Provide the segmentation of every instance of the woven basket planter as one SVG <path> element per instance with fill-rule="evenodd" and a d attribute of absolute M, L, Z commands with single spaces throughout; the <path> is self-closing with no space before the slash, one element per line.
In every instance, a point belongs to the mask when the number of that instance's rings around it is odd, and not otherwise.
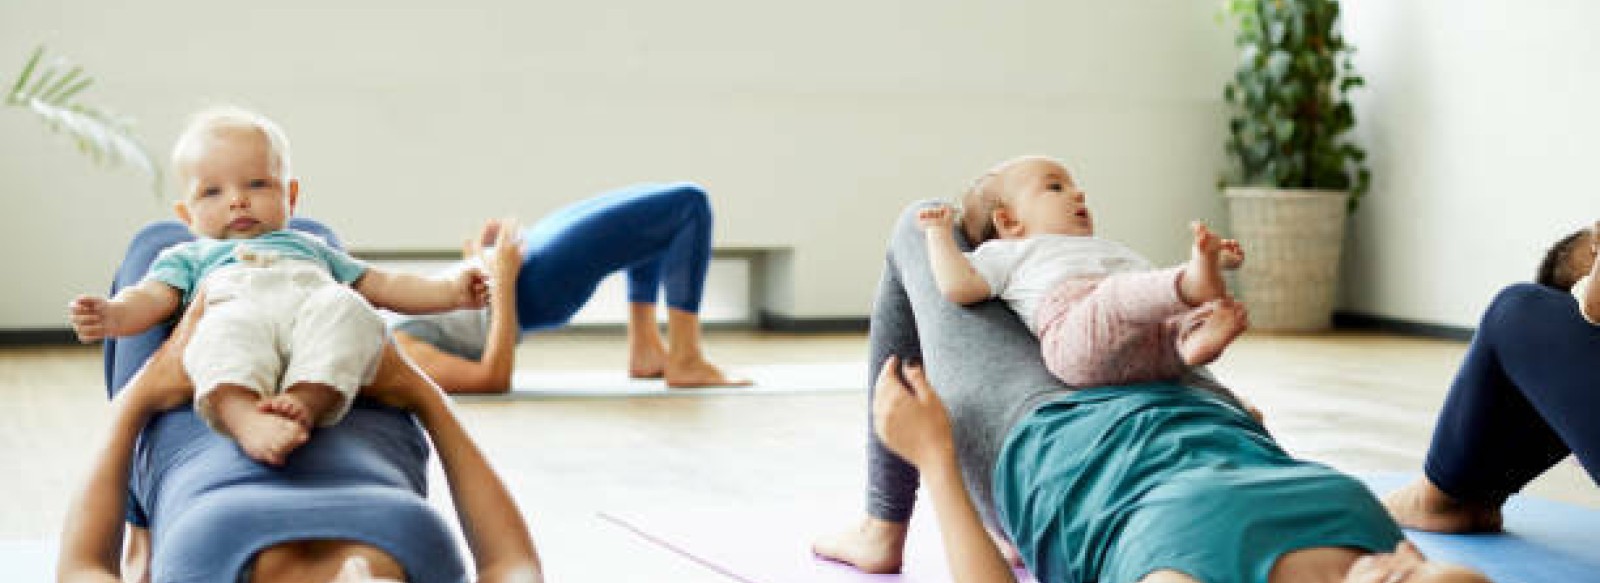
<path fill-rule="evenodd" d="M 1237 274 L 1238 295 L 1248 309 L 1252 330 L 1276 332 L 1309 332 L 1329 329 L 1337 290 L 1341 251 L 1346 221 L 1348 193 L 1338 191 L 1256 188 L 1229 188 L 1224 191 L 1229 204 L 1232 237 L 1239 239 L 1247 258 Z"/>

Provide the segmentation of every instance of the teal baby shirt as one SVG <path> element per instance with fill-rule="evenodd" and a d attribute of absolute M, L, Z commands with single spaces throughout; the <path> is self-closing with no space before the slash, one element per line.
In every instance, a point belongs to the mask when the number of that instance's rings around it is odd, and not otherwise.
<path fill-rule="evenodd" d="M 281 258 L 309 261 L 325 266 L 334 280 L 342 284 L 351 284 L 365 273 L 369 265 L 332 247 L 316 236 L 294 230 L 277 230 L 249 239 L 201 239 L 172 246 L 160 253 L 152 264 L 146 278 L 163 282 L 182 292 L 184 306 L 189 303 L 199 282 L 207 275 L 219 268 L 240 262 L 236 251 L 241 245 L 258 254 L 276 255 Z"/>

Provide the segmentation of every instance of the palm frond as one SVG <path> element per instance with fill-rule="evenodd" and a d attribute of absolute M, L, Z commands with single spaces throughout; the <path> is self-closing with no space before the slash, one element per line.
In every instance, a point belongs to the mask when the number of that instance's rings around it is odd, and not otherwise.
<path fill-rule="evenodd" d="M 3 100 L 5 105 L 29 109 L 52 130 L 70 136 L 81 151 L 99 165 L 130 165 L 150 178 L 153 191 L 160 197 L 162 190 L 162 173 L 148 150 L 136 135 L 132 119 L 77 100 L 78 96 L 93 83 L 94 79 L 78 66 L 61 57 L 45 59 L 46 47 L 41 45 L 34 50 Z"/>

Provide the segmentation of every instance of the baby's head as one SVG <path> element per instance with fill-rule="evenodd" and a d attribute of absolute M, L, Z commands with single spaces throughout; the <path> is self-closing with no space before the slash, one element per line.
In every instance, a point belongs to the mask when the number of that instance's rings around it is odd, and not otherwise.
<path fill-rule="evenodd" d="M 172 156 L 173 174 L 179 189 L 179 199 L 175 206 L 177 214 L 197 236 L 219 239 L 249 238 L 285 228 L 297 202 L 299 185 L 290 172 L 289 142 L 281 129 L 270 120 L 254 112 L 234 107 L 220 107 L 205 110 L 195 115 L 176 141 Z"/>
<path fill-rule="evenodd" d="M 1564 291 L 1570 290 L 1578 280 L 1589 273 L 1596 258 L 1594 227 L 1578 230 L 1565 236 L 1548 249 L 1538 269 L 1536 276 L 1536 283 Z"/>
<path fill-rule="evenodd" d="M 968 239 L 975 244 L 994 238 L 1020 238 L 1042 234 L 1093 235 L 1093 223 L 1082 191 L 1078 189 L 1070 173 L 1061 162 L 1046 156 L 1030 155 L 1016 158 L 999 164 L 976 179 L 962 199 L 962 224 Z"/>

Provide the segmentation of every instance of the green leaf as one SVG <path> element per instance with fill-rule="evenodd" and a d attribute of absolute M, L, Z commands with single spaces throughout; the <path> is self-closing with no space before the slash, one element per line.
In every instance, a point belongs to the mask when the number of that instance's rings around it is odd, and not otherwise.
<path fill-rule="evenodd" d="M 77 148 L 97 164 L 127 164 L 150 177 L 153 191 L 160 196 L 162 181 L 160 171 L 149 152 L 134 134 L 131 121 L 99 108 L 76 100 L 93 82 L 92 77 L 63 58 L 44 60 L 45 47 L 41 45 L 35 49 L 23 71 L 5 100 L 5 104 L 26 107 L 53 131 L 65 134 L 72 139 Z"/>
<path fill-rule="evenodd" d="M 7 95 L 7 103 L 16 104 L 16 100 L 22 89 L 29 81 L 32 74 L 43 55 L 45 46 L 41 45 L 34 50 L 12 88 Z"/>

